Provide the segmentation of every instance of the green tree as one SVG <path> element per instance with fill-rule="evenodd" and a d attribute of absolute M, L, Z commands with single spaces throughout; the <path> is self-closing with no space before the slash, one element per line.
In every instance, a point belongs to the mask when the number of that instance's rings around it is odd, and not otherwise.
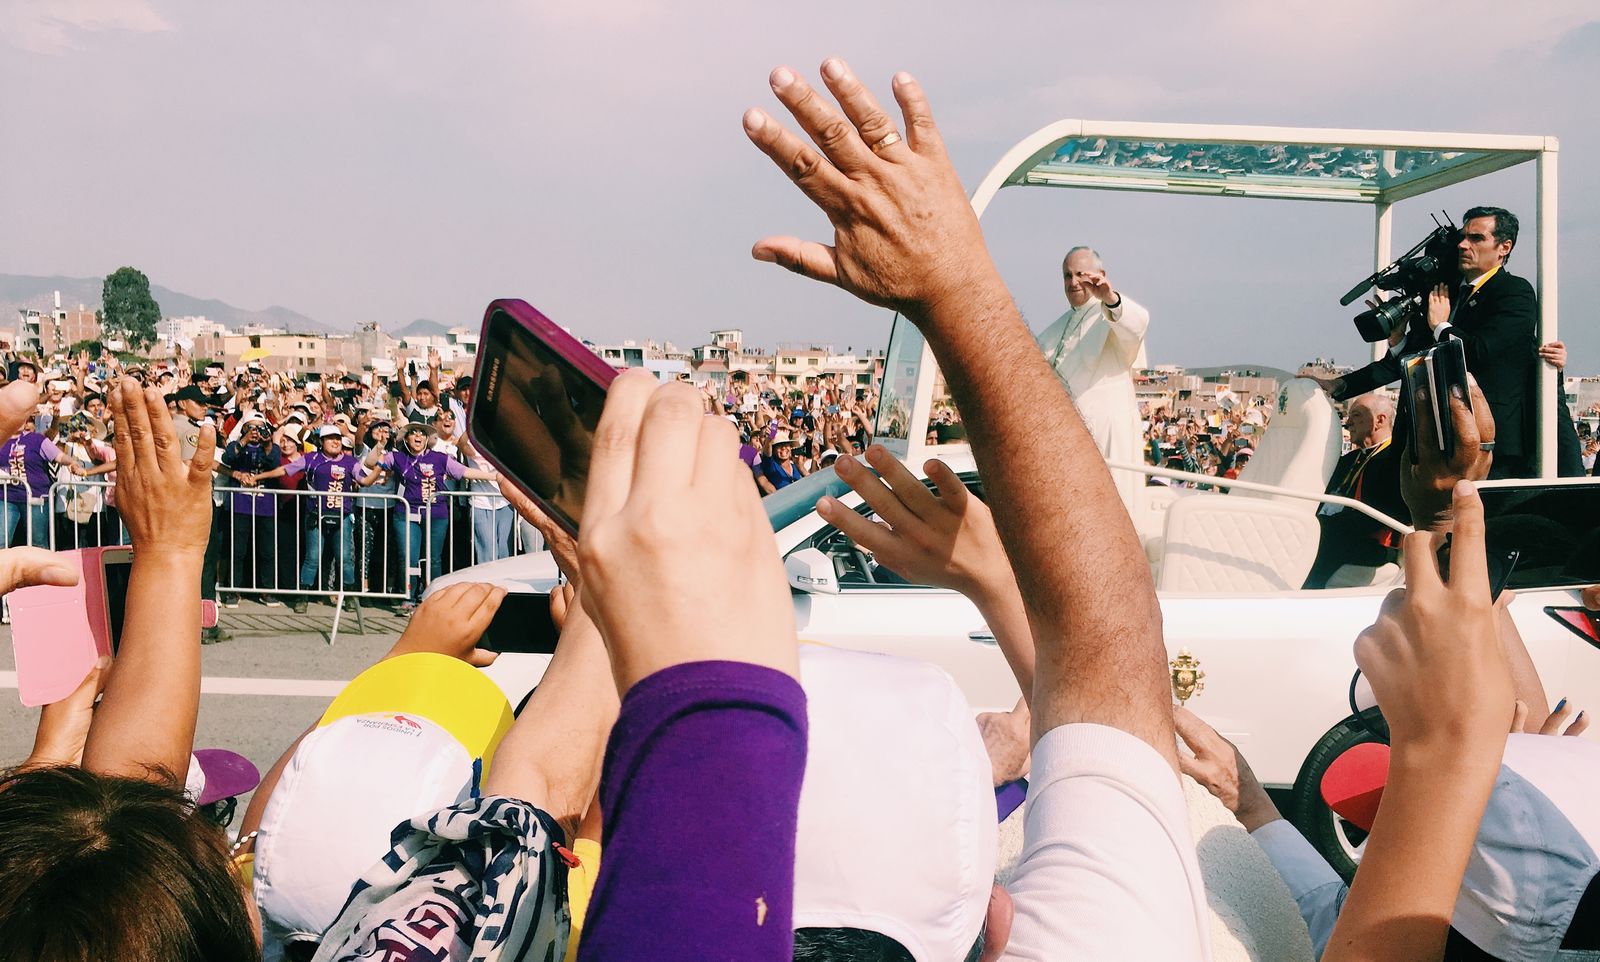
<path fill-rule="evenodd" d="M 156 327 L 161 315 L 160 307 L 151 294 L 149 280 L 145 274 L 133 267 L 121 267 L 104 279 L 102 299 L 103 305 L 99 318 L 104 336 L 123 339 L 131 348 L 142 349 L 156 340 Z"/>

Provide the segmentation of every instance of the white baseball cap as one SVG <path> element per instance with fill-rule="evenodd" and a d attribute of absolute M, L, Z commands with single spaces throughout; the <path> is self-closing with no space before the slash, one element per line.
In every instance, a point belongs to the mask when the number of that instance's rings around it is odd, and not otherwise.
<path fill-rule="evenodd" d="M 901 944 L 917 962 L 946 962 L 966 958 L 982 929 L 993 885 L 998 831 L 992 769 L 970 706 L 949 674 L 925 662 L 802 644 L 799 675 L 808 700 L 809 748 L 799 808 L 793 927 L 854 928 L 880 933 Z"/>
<path fill-rule="evenodd" d="M 253 869 L 253 886 L 263 925 L 263 958 L 279 959 L 286 943 L 318 940 L 336 918 L 359 877 L 390 850 L 392 829 L 416 816 L 453 805 L 475 795 L 497 744 L 513 720 L 508 701 L 489 676 L 457 659 L 433 653 L 417 653 L 380 661 L 350 683 L 298 746 L 271 793 L 259 827 Z"/>

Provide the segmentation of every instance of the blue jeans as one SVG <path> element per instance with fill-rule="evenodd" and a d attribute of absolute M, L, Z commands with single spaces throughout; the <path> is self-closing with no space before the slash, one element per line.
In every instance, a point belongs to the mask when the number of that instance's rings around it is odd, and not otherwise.
<path fill-rule="evenodd" d="M 409 521 L 406 513 L 395 511 L 393 526 L 397 546 L 404 543 L 408 569 L 416 569 L 420 562 L 423 543 L 425 536 L 428 544 L 427 579 L 407 574 L 407 592 L 412 601 L 419 600 L 422 586 L 428 581 L 437 576 L 441 570 L 444 545 L 448 530 L 449 517 L 433 518 L 426 514 L 419 514 L 419 521 Z"/>
<path fill-rule="evenodd" d="M 300 574 L 301 587 L 308 589 L 316 589 L 326 567 L 323 556 L 325 531 L 331 536 L 337 528 L 336 549 L 341 578 L 337 584 L 326 586 L 328 590 L 361 591 L 356 578 L 353 542 L 353 514 L 348 513 L 321 515 L 310 513 L 307 517 L 306 550 Z"/>
<path fill-rule="evenodd" d="M 510 557 L 514 517 L 514 510 L 508 504 L 496 509 L 472 508 L 473 528 L 473 564 Z"/>
<path fill-rule="evenodd" d="M 48 505 L 43 503 L 31 505 L 24 502 L 0 501 L 0 528 L 3 528 L 4 540 L 0 547 L 5 547 L 10 545 L 19 525 L 23 520 L 26 508 L 31 528 L 23 540 L 24 544 L 30 543 L 34 546 L 48 548 L 50 544 L 50 518 Z"/>

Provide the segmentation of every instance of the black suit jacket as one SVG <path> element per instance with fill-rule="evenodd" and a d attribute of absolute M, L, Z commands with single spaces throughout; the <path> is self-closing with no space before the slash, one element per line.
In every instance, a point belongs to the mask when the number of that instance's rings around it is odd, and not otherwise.
<path fill-rule="evenodd" d="M 1451 294 L 1455 310 L 1447 335 L 1463 340 L 1468 366 L 1489 404 L 1496 424 L 1496 458 L 1532 457 L 1533 451 L 1533 401 L 1537 370 L 1537 300 L 1529 281 L 1500 269 L 1463 303 L 1456 303 L 1463 289 L 1458 286 Z M 1400 357 L 1427 348 L 1434 335 L 1421 323 L 1410 330 L 1400 354 L 1390 354 L 1345 376 L 1341 399 L 1355 397 L 1401 379 Z M 1396 444 L 1402 448 L 1409 428 L 1409 400 L 1402 391 L 1401 416 L 1396 425 Z"/>

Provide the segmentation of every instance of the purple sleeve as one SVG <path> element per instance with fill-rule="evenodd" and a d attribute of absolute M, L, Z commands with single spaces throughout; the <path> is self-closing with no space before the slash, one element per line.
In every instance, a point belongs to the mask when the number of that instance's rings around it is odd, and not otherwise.
<path fill-rule="evenodd" d="M 388 451 L 383 454 L 376 462 L 376 466 L 386 469 L 392 469 L 394 465 L 394 452 Z"/>
<path fill-rule="evenodd" d="M 772 669 L 736 662 L 713 661 L 677 665 L 646 678 L 628 691 L 609 741 L 600 786 L 606 833 L 604 857 L 580 945 L 580 962 L 648 959 L 657 962 L 723 959 L 744 962 L 789 962 L 793 953 L 792 910 L 797 813 L 807 745 L 805 695 L 796 680 Z"/>
<path fill-rule="evenodd" d="M 446 468 L 447 473 L 451 478 L 460 479 L 464 477 L 468 467 L 461 462 L 453 458 L 447 459 Z"/>
<path fill-rule="evenodd" d="M 50 439 L 46 438 L 42 442 L 39 450 L 42 457 L 49 462 L 56 462 L 62 457 L 62 453 L 58 447 Z"/>
<path fill-rule="evenodd" d="M 294 459 L 283 465 L 285 472 L 284 477 L 293 477 L 304 471 L 307 467 L 308 458 L 303 457 Z"/>

